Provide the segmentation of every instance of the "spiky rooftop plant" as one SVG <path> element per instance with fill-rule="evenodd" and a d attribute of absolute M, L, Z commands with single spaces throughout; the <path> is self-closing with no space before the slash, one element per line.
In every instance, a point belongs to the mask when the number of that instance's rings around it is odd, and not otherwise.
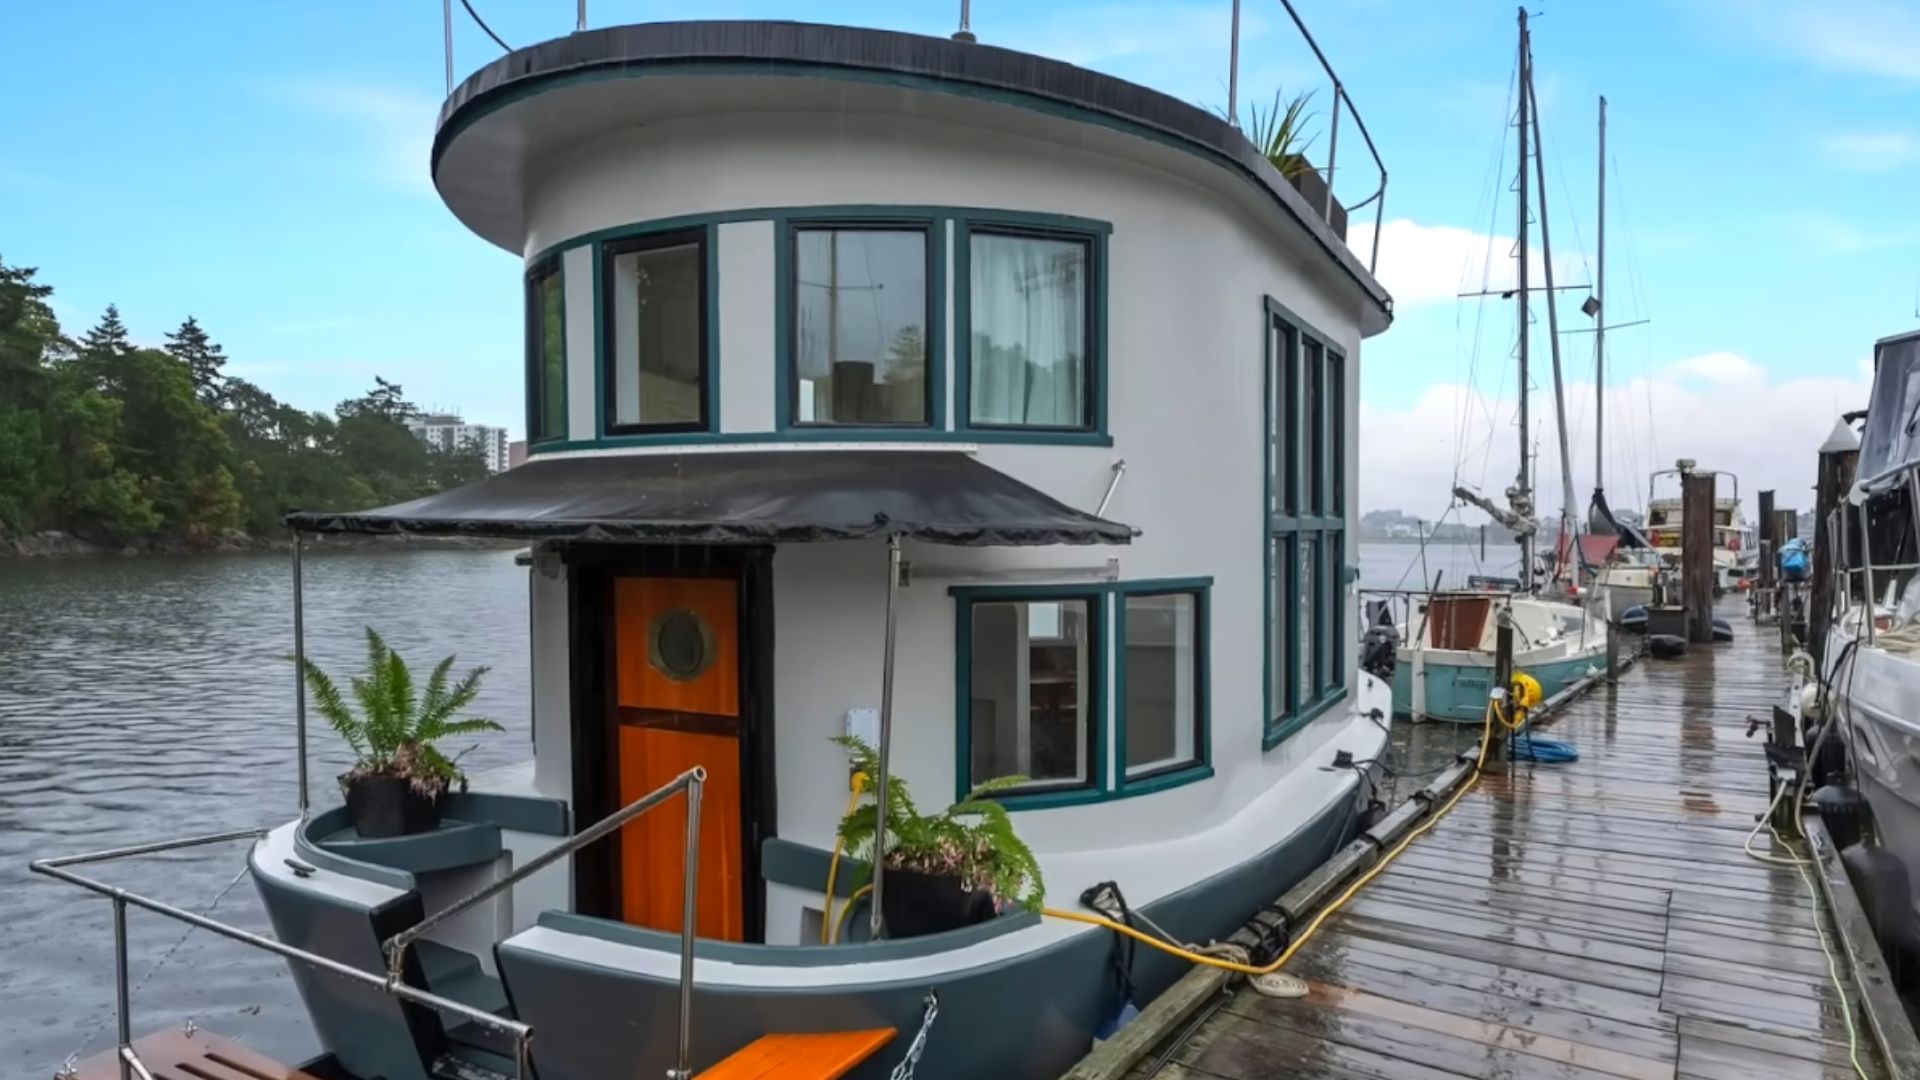
<path fill-rule="evenodd" d="M 332 678 L 309 659 L 302 662 L 302 676 L 317 710 L 356 754 L 355 766 L 340 778 L 343 790 L 354 780 L 367 775 L 406 778 L 417 793 L 435 799 L 457 785 L 463 791 L 467 780 L 457 764 L 459 754 L 449 758 L 436 744 L 451 737 L 503 730 L 497 722 L 479 717 L 457 717 L 476 698 L 488 667 L 475 667 L 455 682 L 449 683 L 455 656 L 449 655 L 435 666 L 422 693 L 417 693 L 411 670 L 399 654 L 391 649 L 372 627 L 366 628 L 367 660 L 363 674 L 350 677 L 349 684 L 357 713 Z"/>
<path fill-rule="evenodd" d="M 1287 100 L 1281 91 L 1276 90 L 1271 108 L 1263 108 L 1257 101 L 1248 106 L 1248 121 L 1244 132 L 1251 143 L 1289 181 L 1313 169 L 1304 155 L 1318 136 L 1306 129 L 1317 114 L 1306 112 L 1315 91 L 1302 92 Z M 1226 114 L 1225 110 L 1215 109 L 1217 115 L 1238 127 L 1238 118 Z"/>
<path fill-rule="evenodd" d="M 889 777 L 887 868 L 958 877 L 964 890 L 987 889 L 999 905 L 1013 904 L 1037 912 L 1045 895 L 1040 866 L 1031 849 L 1014 831 L 1009 813 L 988 795 L 1025 783 L 1025 777 L 1000 777 L 973 788 L 963 800 L 934 815 L 920 815 L 902 779 Z M 863 800 L 842 822 L 838 831 L 849 855 L 869 861 L 857 876 L 856 886 L 869 878 L 877 815 L 876 797 L 870 785 Z M 840 736 L 833 740 L 853 753 L 853 767 L 871 778 L 878 775 L 878 755 L 872 746 L 856 736 Z"/>

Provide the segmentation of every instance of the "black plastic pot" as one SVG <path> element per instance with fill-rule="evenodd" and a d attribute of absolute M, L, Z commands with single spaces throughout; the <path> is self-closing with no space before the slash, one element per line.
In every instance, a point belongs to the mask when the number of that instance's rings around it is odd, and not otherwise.
<path fill-rule="evenodd" d="M 407 779 L 383 776 L 363 776 L 350 781 L 346 787 L 346 803 L 354 828 L 364 838 L 390 837 L 426 832 L 436 828 L 441 819 L 441 801 L 418 793 Z"/>
<path fill-rule="evenodd" d="M 906 870 L 885 871 L 882 895 L 882 911 L 888 936 L 895 939 L 922 936 L 961 928 L 983 922 L 995 916 L 995 906 L 991 892 L 983 889 L 965 890 L 957 876 L 932 875 Z"/>

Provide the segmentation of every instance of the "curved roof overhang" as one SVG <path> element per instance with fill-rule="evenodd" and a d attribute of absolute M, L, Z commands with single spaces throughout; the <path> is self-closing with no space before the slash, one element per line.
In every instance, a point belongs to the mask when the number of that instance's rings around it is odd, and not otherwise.
<path fill-rule="evenodd" d="M 694 115 L 739 111 L 857 111 L 903 114 L 1018 130 L 1044 139 L 1071 124 L 1083 146 L 1119 155 L 1176 152 L 1216 180 L 1226 180 L 1295 241 L 1294 247 L 1321 255 L 1335 280 L 1344 280 L 1361 296 L 1362 333 L 1376 333 L 1391 323 L 1392 298 L 1328 224 L 1235 127 L 1198 107 L 1142 86 L 1043 57 L 980 44 L 880 30 L 785 22 L 717 21 L 643 24 L 583 32 L 514 51 L 466 78 L 443 105 L 430 159 L 435 185 L 454 214 L 482 238 L 516 254 L 526 254 L 529 165 L 562 148 L 620 128 Z"/>

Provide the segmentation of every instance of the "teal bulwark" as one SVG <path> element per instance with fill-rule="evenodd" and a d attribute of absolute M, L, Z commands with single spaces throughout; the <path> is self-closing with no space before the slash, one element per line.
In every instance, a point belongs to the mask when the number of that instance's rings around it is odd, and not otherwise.
<path fill-rule="evenodd" d="M 1211 675 L 1210 576 L 1066 585 L 973 585 L 949 587 L 955 602 L 955 801 L 964 799 L 973 788 L 971 735 L 972 607 L 981 602 L 1088 600 L 1093 639 L 1090 645 L 1087 710 L 1090 733 L 1088 781 L 1072 788 L 1005 792 L 993 796 L 1010 810 L 1031 810 L 1111 801 L 1159 792 L 1211 778 Z M 1130 595 L 1164 595 L 1187 594 L 1195 597 L 1196 646 L 1194 653 L 1197 724 L 1195 761 L 1128 781 L 1125 776 L 1125 598 Z M 1108 745 L 1114 745 L 1115 768 L 1107 769 Z"/>
<path fill-rule="evenodd" d="M 529 444 L 529 454 L 627 447 L 821 441 L 982 443 L 1112 446 L 1108 417 L 1108 222 L 1072 216 L 950 206 L 861 204 L 756 208 L 663 218 L 592 231 L 548 246 L 528 261 L 534 267 L 580 246 L 591 248 L 594 336 L 594 431 Z M 791 416 L 793 363 L 792 232 L 796 225 L 837 223 L 926 227 L 929 241 L 928 379 L 932 387 L 930 425 L 795 424 Z M 1007 232 L 1085 240 L 1093 253 L 1087 378 L 1092 426 L 1084 430 L 1013 426 L 968 427 L 968 315 L 966 238 L 975 226 Z M 705 429 L 613 434 L 606 430 L 608 344 L 605 247 L 622 241 L 695 229 L 705 230 L 706 420 Z M 720 326 L 719 225 L 767 222 L 774 227 L 774 430 L 727 433 L 720 428 Z M 948 297 L 953 300 L 953 327 L 948 326 Z M 956 416 L 947 413 L 949 384 Z"/>
<path fill-rule="evenodd" d="M 1264 702 L 1263 751 L 1273 747 L 1346 698 L 1345 555 L 1346 516 L 1344 351 L 1269 295 L 1263 303 L 1263 520 Z M 1302 675 L 1302 647 L 1311 642 L 1312 669 Z M 1315 554 L 1310 572 L 1302 570 L 1302 552 L 1308 543 Z M 1301 626 L 1303 608 L 1309 612 L 1309 626 Z"/>
<path fill-rule="evenodd" d="M 1491 664 L 1458 664 L 1427 662 L 1424 667 L 1426 718 L 1462 724 L 1481 725 L 1485 723 L 1493 671 Z M 1520 666 L 1517 670 L 1534 678 L 1541 684 L 1544 699 L 1549 699 L 1585 677 L 1598 667 L 1594 656 L 1576 656 L 1546 663 Z M 1411 664 L 1403 662 L 1396 666 L 1393 688 L 1393 709 L 1396 716 L 1410 716 L 1412 712 L 1414 671 Z"/>

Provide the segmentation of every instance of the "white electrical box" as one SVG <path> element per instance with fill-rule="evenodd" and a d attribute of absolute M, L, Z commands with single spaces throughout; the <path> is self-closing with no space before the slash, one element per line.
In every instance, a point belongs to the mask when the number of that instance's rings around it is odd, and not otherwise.
<path fill-rule="evenodd" d="M 870 746 L 877 747 L 879 739 L 879 713 L 876 708 L 866 707 L 857 707 L 848 710 L 845 717 L 845 735 L 863 740 Z"/>

